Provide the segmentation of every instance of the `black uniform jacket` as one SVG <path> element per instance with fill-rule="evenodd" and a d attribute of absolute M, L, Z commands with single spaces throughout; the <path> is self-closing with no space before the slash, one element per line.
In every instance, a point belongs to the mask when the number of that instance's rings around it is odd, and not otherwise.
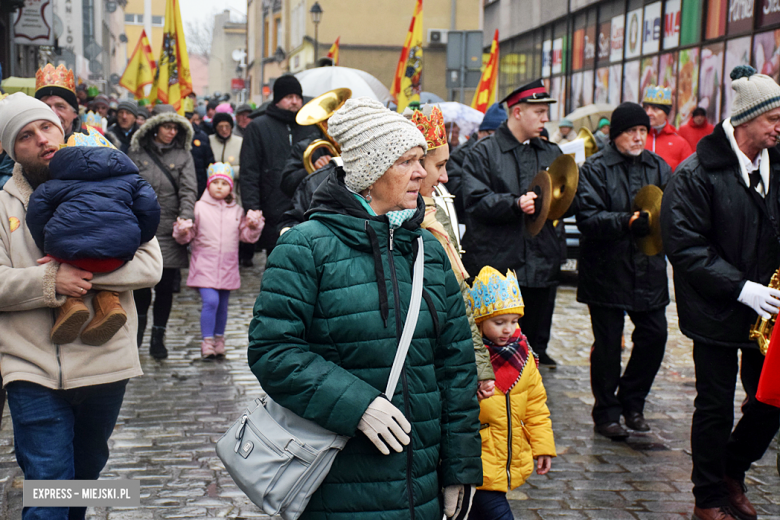
<path fill-rule="evenodd" d="M 517 204 L 517 199 L 529 190 L 531 182 L 540 170 L 545 169 L 562 153 L 557 145 L 538 138 L 530 139 L 527 144 L 520 143 L 512 134 L 504 121 L 494 135 L 480 140 L 466 157 L 463 168 L 462 190 L 466 212 L 466 230 L 462 244 L 465 251 L 463 262 L 470 274 L 476 276 L 483 266 L 489 265 L 504 273 L 509 269 L 515 269 L 520 287 L 548 287 L 557 283 L 563 257 L 561 224 L 557 229 L 548 221 L 536 237 L 531 237 L 525 232 L 524 215 Z"/>
<path fill-rule="evenodd" d="M 668 181 L 671 171 L 667 163 L 653 152 L 645 150 L 636 159 L 621 155 L 611 142 L 601 151 L 588 158 L 581 169 L 577 196 L 578 202 L 577 224 L 581 234 L 580 243 L 578 301 L 586 304 L 642 312 L 661 308 L 669 304 L 668 283 L 664 253 L 648 257 L 638 249 L 628 226 L 634 199 L 641 188 L 647 185 L 654 185 L 663 189 Z"/>
<path fill-rule="evenodd" d="M 694 154 L 678 166 L 664 195 L 661 219 L 665 250 L 674 268 L 674 281 L 680 328 L 685 335 L 697 341 L 724 346 L 758 347 L 749 337 L 749 329 L 756 322 L 757 314 L 737 299 L 747 280 L 766 285 L 780 265 L 780 246 L 769 215 L 776 223 L 780 214 L 780 154 L 776 148 L 769 149 L 770 171 L 770 186 L 764 204 L 767 211 L 763 211 L 742 178 L 737 156 L 731 147 L 721 124 L 716 126 L 712 134 L 701 139 Z"/>

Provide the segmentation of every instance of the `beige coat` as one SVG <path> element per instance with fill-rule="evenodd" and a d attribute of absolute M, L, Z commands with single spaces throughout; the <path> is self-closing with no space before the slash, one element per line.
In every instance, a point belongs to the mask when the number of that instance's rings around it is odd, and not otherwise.
<path fill-rule="evenodd" d="M 121 304 L 128 314 L 127 324 L 108 342 L 98 347 L 85 345 L 79 340 L 71 344 L 57 345 L 50 343 L 50 332 L 56 317 L 55 309 L 64 303 L 65 297 L 55 293 L 55 283 L 59 263 L 53 262 L 39 266 L 36 260 L 44 256 L 37 247 L 26 225 L 25 219 L 28 202 L 33 190 L 21 173 L 21 166 L 16 163 L 13 176 L 0 192 L 0 368 L 4 385 L 16 381 L 27 381 L 53 389 L 68 389 L 114 382 L 142 375 L 136 343 L 137 320 L 132 291 L 153 286 L 159 281 L 162 273 L 162 255 L 156 239 L 142 245 L 132 260 L 111 273 L 95 274 L 92 282 L 94 290 L 118 291 Z M 84 298 L 87 307 L 93 312 L 91 301 L 95 291 L 90 291 Z"/>
<path fill-rule="evenodd" d="M 240 153 L 243 141 L 244 139 L 234 134 L 224 143 L 214 134 L 209 136 L 210 145 L 214 155 L 215 161 L 220 162 L 225 162 L 231 164 L 234 172 L 234 178 L 236 187 L 239 178 L 240 166 Z"/>

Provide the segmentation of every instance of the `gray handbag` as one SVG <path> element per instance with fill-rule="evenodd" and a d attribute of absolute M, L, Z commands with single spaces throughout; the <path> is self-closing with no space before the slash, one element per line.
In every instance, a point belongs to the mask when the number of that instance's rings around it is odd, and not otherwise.
<path fill-rule="evenodd" d="M 302 514 L 312 495 L 326 477 L 338 452 L 344 448 L 349 438 L 335 433 L 299 416 L 275 402 L 267 395 L 255 401 L 217 442 L 216 451 L 235 483 L 266 514 L 279 515 L 285 520 L 295 520 Z M 419 236 L 417 257 L 414 262 L 411 301 L 385 392 L 388 401 L 392 399 L 416 326 L 422 295 L 424 259 L 423 238 Z"/>

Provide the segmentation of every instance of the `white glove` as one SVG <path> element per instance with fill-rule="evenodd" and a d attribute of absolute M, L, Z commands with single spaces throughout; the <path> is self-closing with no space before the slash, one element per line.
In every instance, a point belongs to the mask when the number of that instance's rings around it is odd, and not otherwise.
<path fill-rule="evenodd" d="M 453 485 L 443 488 L 444 502 L 444 513 L 447 518 L 452 518 L 458 520 L 465 520 L 468 516 L 471 506 L 472 501 L 476 488 L 470 485 Z"/>
<path fill-rule="evenodd" d="M 780 291 L 765 286 L 751 281 L 746 282 L 737 300 L 756 311 L 758 315 L 766 319 L 770 318 L 772 314 L 777 314 L 780 309 Z"/>
<path fill-rule="evenodd" d="M 391 454 L 385 442 L 395 451 L 399 453 L 403 451 L 402 445 L 409 445 L 410 439 L 407 434 L 411 432 L 411 425 L 398 408 L 397 408 L 384 397 L 380 396 L 371 403 L 360 420 L 358 427 L 385 456 Z"/>

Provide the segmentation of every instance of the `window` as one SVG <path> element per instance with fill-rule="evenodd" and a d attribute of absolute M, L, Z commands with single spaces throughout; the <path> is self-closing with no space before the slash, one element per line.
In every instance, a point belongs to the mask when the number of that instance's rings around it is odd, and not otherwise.
<path fill-rule="evenodd" d="M 152 16 L 152 25 L 155 26 L 163 26 L 164 24 L 164 16 Z"/>
<path fill-rule="evenodd" d="M 125 14 L 125 23 L 131 23 L 129 24 L 135 23 L 135 15 L 133 14 Z"/>

